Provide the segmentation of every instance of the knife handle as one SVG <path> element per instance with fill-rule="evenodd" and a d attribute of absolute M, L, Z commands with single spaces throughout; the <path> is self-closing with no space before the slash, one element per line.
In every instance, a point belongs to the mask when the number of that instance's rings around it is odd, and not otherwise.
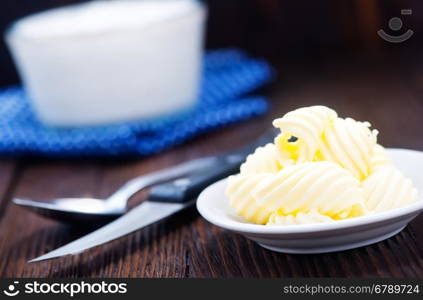
<path fill-rule="evenodd" d="M 191 200 L 196 197 L 209 185 L 232 174 L 239 172 L 239 168 L 241 164 L 245 159 L 245 155 L 227 155 L 218 159 L 215 165 L 211 166 L 211 167 L 196 173 L 181 177 L 172 181 L 156 185 L 150 190 L 148 201 L 182 203 Z"/>
<path fill-rule="evenodd" d="M 198 172 L 181 177 L 172 181 L 156 185 L 151 189 L 148 200 L 150 201 L 163 202 L 174 202 L 178 203 L 185 202 L 197 197 L 206 187 L 215 182 L 228 176 L 239 172 L 240 165 L 245 161 L 246 157 L 258 147 L 272 141 L 279 131 L 275 129 L 272 129 L 267 131 L 262 135 L 253 143 L 233 152 L 217 156 L 215 161 L 209 167 L 205 168 Z"/>

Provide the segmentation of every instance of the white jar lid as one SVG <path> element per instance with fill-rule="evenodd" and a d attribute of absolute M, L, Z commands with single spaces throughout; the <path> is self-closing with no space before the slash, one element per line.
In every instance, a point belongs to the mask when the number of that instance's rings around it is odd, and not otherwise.
<path fill-rule="evenodd" d="M 49 10 L 31 15 L 22 19 L 15 23 L 13 27 L 14 33 L 24 38 L 37 39 L 59 37 L 66 37 L 74 35 L 84 35 L 92 33 L 96 34 L 113 30 L 137 27 L 138 28 L 150 26 L 157 23 L 174 19 L 180 17 L 198 10 L 199 2 L 194 0 L 108 0 L 110 1 L 100 0 L 74 5 Z"/>

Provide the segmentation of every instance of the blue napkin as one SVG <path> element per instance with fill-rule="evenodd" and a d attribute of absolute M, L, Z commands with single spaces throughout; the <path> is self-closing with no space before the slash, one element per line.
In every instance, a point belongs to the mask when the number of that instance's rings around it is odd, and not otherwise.
<path fill-rule="evenodd" d="M 36 155 L 52 157 L 81 157 L 85 156 L 94 157 L 146 155 L 156 153 L 181 143 L 200 134 L 222 126 L 251 118 L 265 113 L 268 108 L 266 99 L 259 96 L 244 96 L 248 93 L 268 82 L 272 77 L 272 72 L 267 63 L 261 60 L 252 58 L 237 50 L 216 50 L 205 54 L 204 69 L 201 92 L 196 106 L 187 111 L 159 118 L 122 124 L 84 128 L 54 128 L 46 127 L 38 121 L 31 110 L 30 103 L 24 89 L 20 87 L 11 87 L 0 91 L 0 154 L 16 156 L 29 155 Z"/>

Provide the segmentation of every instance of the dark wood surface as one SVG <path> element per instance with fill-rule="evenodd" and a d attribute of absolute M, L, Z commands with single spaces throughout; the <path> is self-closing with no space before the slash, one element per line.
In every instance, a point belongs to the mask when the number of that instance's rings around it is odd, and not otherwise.
<path fill-rule="evenodd" d="M 89 251 L 81 255 L 28 265 L 27 260 L 51 250 L 86 233 L 88 229 L 77 229 L 39 217 L 13 205 L 10 201 L 10 197 L 21 196 L 43 199 L 64 196 L 82 196 L 105 197 L 130 178 L 193 158 L 235 148 L 255 138 L 270 124 L 271 119 L 297 107 L 314 104 L 325 104 L 334 108 L 343 116 L 347 115 L 360 120 L 369 120 L 380 132 L 379 141 L 386 146 L 411 148 L 423 150 L 423 110 L 421 66 L 400 62 L 377 64 L 372 60 L 351 59 L 346 62 L 331 62 L 322 67 L 310 67 L 306 69 L 299 66 L 280 68 L 279 80 L 264 92 L 272 99 L 273 108 L 267 116 L 205 135 L 176 148 L 156 156 L 141 159 L 112 161 L 98 160 L 73 161 L 37 159 L 4 159 L 0 161 L 0 277 L 250 277 L 423 277 L 423 214 L 418 217 L 400 233 L 385 241 L 358 249 L 326 254 L 310 255 L 294 255 L 277 253 L 266 250 L 238 235 L 220 229 L 203 220 L 193 208 L 164 221 L 108 244 Z M 135 198 L 130 204 L 139 203 L 146 193 Z"/>

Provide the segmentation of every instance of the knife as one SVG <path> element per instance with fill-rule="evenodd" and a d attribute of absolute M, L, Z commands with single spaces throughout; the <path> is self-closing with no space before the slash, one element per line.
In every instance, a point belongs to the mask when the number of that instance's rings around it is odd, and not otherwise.
<path fill-rule="evenodd" d="M 172 181 L 154 186 L 151 190 L 147 200 L 116 220 L 78 239 L 39 257 L 33 259 L 28 262 L 31 263 L 65 256 L 78 254 L 84 251 L 122 237 L 163 219 L 194 204 L 199 193 L 209 185 L 218 180 L 226 177 L 239 171 L 239 167 L 244 161 L 247 155 L 257 147 L 271 141 L 275 135 L 275 131 L 273 130 L 267 132 L 253 143 L 236 151 L 217 156 L 216 162 L 206 171 L 202 170 L 174 180 Z"/>

